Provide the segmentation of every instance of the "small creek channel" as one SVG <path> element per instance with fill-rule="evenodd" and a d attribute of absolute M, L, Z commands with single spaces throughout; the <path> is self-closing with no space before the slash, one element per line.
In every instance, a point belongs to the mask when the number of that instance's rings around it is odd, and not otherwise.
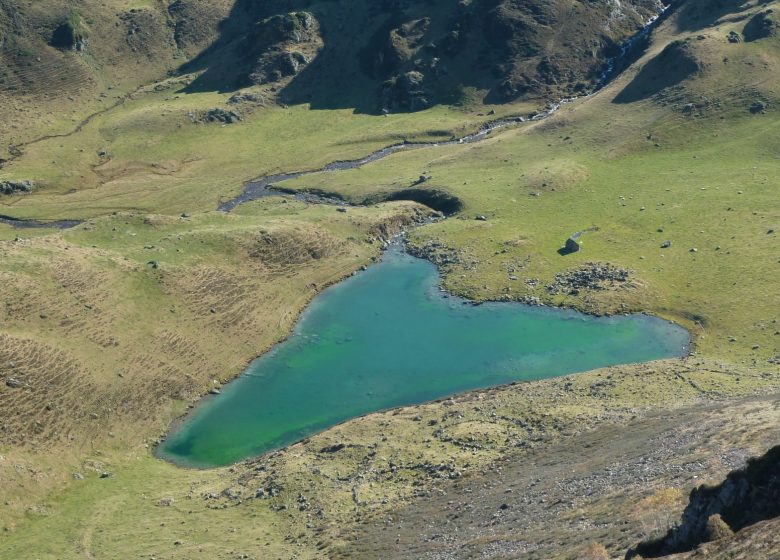
<path fill-rule="evenodd" d="M 596 317 L 569 310 L 504 303 L 473 304 L 440 292 L 438 272 L 432 263 L 409 255 L 395 242 L 378 263 L 319 294 L 302 315 L 291 337 L 252 363 L 244 374 L 223 388 L 222 394 L 208 397 L 177 425 L 157 450 L 158 456 L 182 465 L 201 468 L 221 466 L 285 446 L 344 421 L 379 410 L 433 400 L 464 391 L 520 381 L 541 379 L 607 366 L 681 356 L 688 352 L 689 333 L 677 325 L 646 315 Z"/>

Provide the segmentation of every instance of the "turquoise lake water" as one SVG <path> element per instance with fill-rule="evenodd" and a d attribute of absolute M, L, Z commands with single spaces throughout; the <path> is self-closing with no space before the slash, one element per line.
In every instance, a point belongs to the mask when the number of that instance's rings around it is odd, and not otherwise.
<path fill-rule="evenodd" d="M 223 388 L 221 396 L 209 397 L 178 425 L 156 451 L 161 457 L 183 465 L 202 468 L 225 465 L 290 444 L 343 421 L 375 411 L 433 400 L 455 393 L 517 381 L 536 380 L 618 364 L 634 363 L 685 355 L 689 345 L 689 333 L 677 325 L 646 315 L 592 317 L 574 311 L 503 303 L 472 304 L 439 292 L 437 271 L 432 264 L 392 248 L 379 263 L 319 294 L 302 316 L 290 338 L 253 362 L 243 375 Z"/>

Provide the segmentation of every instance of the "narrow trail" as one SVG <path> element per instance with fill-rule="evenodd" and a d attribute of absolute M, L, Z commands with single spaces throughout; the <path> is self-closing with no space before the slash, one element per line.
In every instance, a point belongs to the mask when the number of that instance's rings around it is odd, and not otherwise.
<path fill-rule="evenodd" d="M 294 171 L 269 175 L 247 182 L 240 195 L 219 204 L 217 209 L 223 212 L 229 212 L 244 203 L 270 196 L 292 196 L 312 203 L 341 204 L 345 202 L 336 198 L 309 193 L 301 193 L 275 188 L 278 183 L 310 175 L 326 172 L 335 172 L 356 169 L 403 151 L 476 143 L 489 137 L 493 132 L 525 123 L 543 120 L 553 115 L 563 106 L 579 99 L 590 97 L 601 91 L 629 65 L 644 41 L 648 39 L 653 29 L 672 12 L 671 4 L 648 21 L 643 28 L 622 44 L 618 54 L 606 62 L 604 70 L 599 78 L 593 91 L 579 97 L 570 97 L 548 104 L 546 109 L 526 116 L 513 116 L 485 123 L 477 132 L 442 142 L 402 142 L 379 149 L 362 158 L 353 160 L 337 160 L 317 169 L 302 171 Z M 65 229 L 74 227 L 83 221 L 65 219 L 46 221 L 31 219 L 21 219 L 0 215 L 0 223 L 5 223 L 17 228 L 46 228 Z M 30 145 L 51 138 L 66 137 L 78 132 L 94 118 L 113 109 L 122 104 L 140 89 L 128 94 L 113 105 L 89 116 L 71 132 L 41 137 L 25 144 Z"/>

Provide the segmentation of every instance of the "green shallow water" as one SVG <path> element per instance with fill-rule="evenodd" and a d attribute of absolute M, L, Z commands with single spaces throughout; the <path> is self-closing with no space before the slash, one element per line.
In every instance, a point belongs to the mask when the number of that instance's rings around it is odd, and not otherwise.
<path fill-rule="evenodd" d="M 525 306 L 514 303 L 489 303 L 476 306 L 439 292 L 437 271 L 431 263 L 410 256 L 393 247 L 379 263 L 318 295 L 302 316 L 290 338 L 253 362 L 242 376 L 224 387 L 221 395 L 208 398 L 179 424 L 157 450 L 161 457 L 185 466 L 216 467 L 278 449 L 350 418 L 388 408 L 433 400 L 455 393 L 513 382 L 547 378 L 612 365 L 641 362 L 684 355 L 689 343 L 689 333 L 677 325 L 646 315 L 621 316 L 597 318 L 569 310 Z"/>

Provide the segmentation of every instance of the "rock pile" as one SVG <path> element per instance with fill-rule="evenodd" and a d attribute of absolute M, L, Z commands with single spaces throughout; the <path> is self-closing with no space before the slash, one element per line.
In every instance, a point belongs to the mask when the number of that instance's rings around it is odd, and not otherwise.
<path fill-rule="evenodd" d="M 246 103 L 251 103 L 263 105 L 265 104 L 265 99 L 262 95 L 258 93 L 246 92 L 239 92 L 234 94 L 228 99 L 227 103 L 232 105 Z"/>
<path fill-rule="evenodd" d="M 567 271 L 557 274 L 553 282 L 545 287 L 549 294 L 557 294 L 577 295 L 582 290 L 602 290 L 628 281 L 631 272 L 609 264 L 595 263 L 587 263 L 578 269 Z"/>
<path fill-rule="evenodd" d="M 35 183 L 30 180 L 15 181 L 9 180 L 7 181 L 0 181 L 0 194 L 10 195 L 13 194 L 23 194 L 30 193 L 35 187 Z"/>
<path fill-rule="evenodd" d="M 241 121 L 241 116 L 236 112 L 219 108 L 210 110 L 203 114 L 200 119 L 201 122 L 231 124 Z"/>

